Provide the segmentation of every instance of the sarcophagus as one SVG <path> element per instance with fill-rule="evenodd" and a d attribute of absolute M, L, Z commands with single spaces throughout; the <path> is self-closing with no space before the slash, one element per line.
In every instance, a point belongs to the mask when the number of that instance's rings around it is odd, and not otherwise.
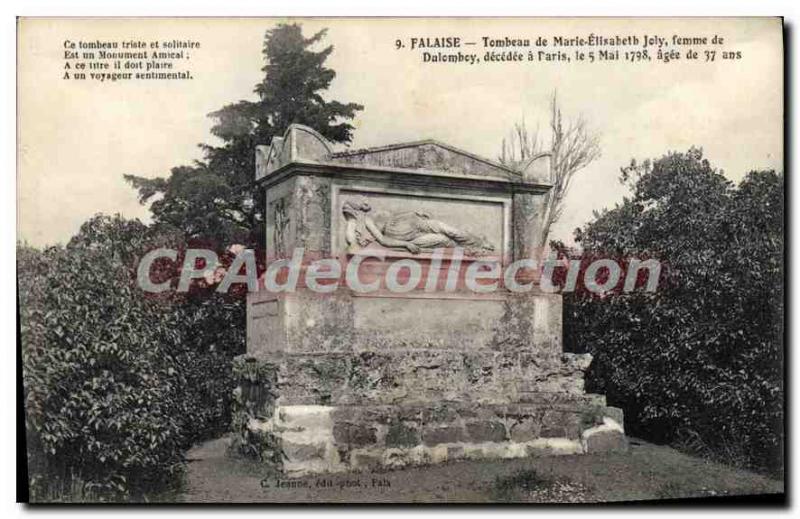
<path fill-rule="evenodd" d="M 249 295 L 247 305 L 247 354 L 236 361 L 239 405 L 234 422 L 240 443 L 254 445 L 259 456 L 273 461 L 288 473 L 324 472 L 451 460 L 587 452 L 602 448 L 625 448 L 620 410 L 607 407 L 603 396 L 583 394 L 583 373 L 591 358 L 562 353 L 561 295 L 541 289 L 536 282 L 543 210 L 549 190 L 550 156 L 535 156 L 522 173 L 442 143 L 430 140 L 338 153 L 313 129 L 293 124 L 283 136 L 256 150 L 256 178 L 265 198 L 267 255 L 270 263 L 259 292 Z"/>

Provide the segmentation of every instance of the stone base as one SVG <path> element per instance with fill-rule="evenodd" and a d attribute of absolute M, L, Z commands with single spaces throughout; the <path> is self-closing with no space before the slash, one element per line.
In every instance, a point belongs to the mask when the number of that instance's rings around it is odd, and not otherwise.
<path fill-rule="evenodd" d="M 620 410 L 604 406 L 603 398 L 596 395 L 565 399 L 556 395 L 550 402 L 476 406 L 452 402 L 439 404 L 368 406 L 289 405 L 275 407 L 273 416 L 263 419 L 253 418 L 246 424 L 250 437 L 269 437 L 280 452 L 281 465 L 280 470 L 288 476 L 305 474 L 399 467 L 466 459 L 501 459 L 534 456 L 596 453 L 627 450 L 627 445 L 622 427 Z"/>
<path fill-rule="evenodd" d="M 367 365 L 357 356 L 285 357 L 281 360 L 267 360 L 249 356 L 237 357 L 233 370 L 238 381 L 233 415 L 234 451 L 266 463 L 288 475 L 342 471 L 432 463 L 462 459 L 490 459 L 561 454 L 589 454 L 627 450 L 621 409 L 606 406 L 605 396 L 583 393 L 582 371 L 588 363 L 588 357 L 564 355 L 558 369 L 549 361 L 530 362 L 530 371 L 515 377 L 495 377 L 499 365 L 527 366 L 498 351 L 494 365 L 484 360 L 492 369 L 480 371 L 475 378 L 457 385 L 455 375 L 469 370 L 446 371 L 447 366 L 465 366 L 462 357 L 447 358 L 426 369 L 404 369 L 404 359 L 411 354 L 395 353 L 390 362 L 374 364 L 383 357 L 373 353 Z M 363 384 L 365 376 L 376 373 L 393 384 Z M 397 389 L 403 396 L 413 393 L 422 398 L 411 401 L 391 401 Z M 526 381 L 507 387 L 497 382 L 506 379 Z M 447 393 L 447 387 L 456 385 L 466 390 Z M 472 395 L 466 388 L 472 385 Z M 451 394 L 462 398 L 447 398 Z M 537 369 L 544 371 L 537 377 Z"/>

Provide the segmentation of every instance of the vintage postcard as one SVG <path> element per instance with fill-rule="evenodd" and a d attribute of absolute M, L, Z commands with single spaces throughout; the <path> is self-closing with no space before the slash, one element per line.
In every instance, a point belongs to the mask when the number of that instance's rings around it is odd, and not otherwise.
<path fill-rule="evenodd" d="M 31 503 L 585 503 L 690 500 L 784 502 L 784 25 L 779 18 L 26 18 L 18 19 L 17 278 L 26 462 L 21 463 Z"/>

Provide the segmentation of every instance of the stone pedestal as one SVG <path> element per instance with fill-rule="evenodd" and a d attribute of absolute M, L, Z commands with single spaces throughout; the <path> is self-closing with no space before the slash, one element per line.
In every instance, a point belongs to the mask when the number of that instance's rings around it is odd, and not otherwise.
<path fill-rule="evenodd" d="M 345 268 L 355 258 L 360 260 L 359 281 L 367 285 L 384 277 L 394 264 L 411 258 L 420 265 L 424 280 L 437 279 L 400 292 L 385 288 L 361 292 L 343 284 L 326 294 L 304 286 L 292 292 L 250 294 L 247 303 L 247 354 L 235 362 L 239 384 L 234 421 L 239 449 L 276 465 L 288 475 L 470 459 L 584 453 L 625 448 L 620 410 L 606 407 L 604 397 L 583 393 L 583 373 L 591 359 L 586 355 L 561 354 L 561 296 L 533 289 L 518 294 L 504 288 L 483 292 L 463 287 L 463 273 L 474 263 L 502 268 L 519 259 L 535 257 L 541 229 L 541 210 L 548 190 L 549 156 L 540 156 L 523 174 L 441 143 L 426 141 L 335 154 L 325 140 L 310 128 L 294 125 L 280 138 L 257 150 L 257 179 L 265 191 L 267 212 L 267 251 L 270 259 L 291 257 L 296 248 L 303 248 L 306 258 L 333 258 Z"/>

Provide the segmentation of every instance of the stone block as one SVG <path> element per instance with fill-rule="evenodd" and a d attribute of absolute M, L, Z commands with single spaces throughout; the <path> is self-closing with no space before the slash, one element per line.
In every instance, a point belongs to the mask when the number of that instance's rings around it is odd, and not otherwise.
<path fill-rule="evenodd" d="M 581 440 L 586 453 L 591 454 L 617 452 L 626 452 L 628 449 L 628 443 L 623 430 L 622 426 L 610 418 L 605 417 L 602 424 L 588 429 L 583 432 Z"/>
<path fill-rule="evenodd" d="M 464 432 L 462 428 L 458 426 L 447 426 L 443 427 L 427 427 L 423 430 L 422 437 L 423 443 L 426 445 L 431 446 L 443 443 L 454 443 L 461 442 L 465 440 Z"/>
<path fill-rule="evenodd" d="M 408 450 L 408 460 L 410 464 L 417 465 L 425 465 L 433 462 L 433 455 L 436 451 L 436 449 L 427 448 L 424 446 L 420 445 Z"/>
<path fill-rule="evenodd" d="M 459 419 L 460 415 L 458 411 L 452 406 L 443 405 L 439 406 L 435 405 L 428 408 L 423 411 L 423 419 L 425 424 L 444 424 L 451 423 Z"/>
<path fill-rule="evenodd" d="M 462 459 L 465 454 L 465 450 L 463 445 L 448 445 L 447 448 L 447 460 L 455 460 Z"/>
<path fill-rule="evenodd" d="M 334 439 L 337 445 L 346 445 L 350 448 L 359 448 L 373 445 L 377 443 L 376 428 L 367 424 L 342 422 L 334 424 L 333 429 L 333 433 Z"/>
<path fill-rule="evenodd" d="M 533 457 L 538 456 L 566 455 L 581 454 L 584 450 L 580 441 L 563 438 L 541 438 L 526 444 L 526 454 Z"/>
<path fill-rule="evenodd" d="M 608 406 L 604 408 L 604 415 L 610 418 L 620 425 L 624 425 L 624 414 L 622 409 L 615 407 Z"/>
<path fill-rule="evenodd" d="M 448 461 L 450 448 L 444 445 L 439 445 L 428 449 L 429 457 L 428 463 L 442 463 Z"/>
<path fill-rule="evenodd" d="M 323 442 L 297 443 L 286 441 L 282 441 L 282 450 L 287 459 L 293 462 L 300 462 L 316 460 L 321 460 L 325 458 L 326 450 L 326 444 Z"/>
<path fill-rule="evenodd" d="M 396 448 L 387 448 L 383 453 L 382 464 L 387 467 L 392 468 L 398 468 L 406 466 L 410 463 L 409 450 Z"/>
<path fill-rule="evenodd" d="M 470 441 L 477 442 L 501 442 L 507 440 L 507 434 L 505 426 L 502 423 L 494 421 L 484 421 L 480 422 L 473 422 L 466 425 L 467 436 Z"/>
<path fill-rule="evenodd" d="M 331 408 L 327 406 L 309 405 L 298 405 L 294 406 L 281 406 L 278 411 L 279 422 L 281 426 L 291 430 L 328 430 L 331 426 L 331 417 L 330 419 Z"/>
<path fill-rule="evenodd" d="M 567 429 L 560 425 L 544 425 L 541 429 L 539 437 L 544 438 L 563 438 L 567 437 Z"/>
<path fill-rule="evenodd" d="M 357 469 L 374 469 L 380 467 L 382 464 L 382 458 L 376 454 L 355 452 L 351 456 L 351 465 Z"/>
<path fill-rule="evenodd" d="M 510 429 L 510 440 L 517 442 L 525 442 L 532 440 L 541 436 L 541 425 L 539 421 L 534 419 L 524 419 L 513 424 Z"/>
<path fill-rule="evenodd" d="M 581 429 L 581 414 L 577 409 L 572 411 L 548 411 L 544 413 L 541 423 L 542 426 L 540 436 L 551 438 L 558 437 L 575 439 L 579 438 Z"/>
<path fill-rule="evenodd" d="M 391 424 L 388 428 L 385 439 L 385 445 L 388 447 L 409 447 L 417 445 L 420 443 L 420 437 L 419 430 L 416 426 L 408 425 L 401 422 Z"/>

